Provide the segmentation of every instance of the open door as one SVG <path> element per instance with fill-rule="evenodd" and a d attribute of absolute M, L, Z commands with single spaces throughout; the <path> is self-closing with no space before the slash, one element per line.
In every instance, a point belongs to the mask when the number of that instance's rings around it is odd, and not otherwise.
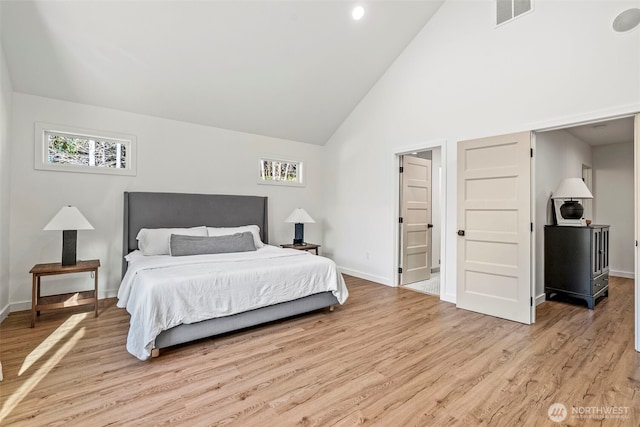
<path fill-rule="evenodd" d="M 531 285 L 531 155 L 531 131 L 513 134 L 458 142 L 458 228 L 457 257 L 457 307 L 527 324 L 531 323 L 532 290 Z"/>
<path fill-rule="evenodd" d="M 401 172 L 400 176 L 401 188 L 400 200 L 401 224 L 401 254 L 402 266 L 400 284 L 404 285 L 430 279 L 431 272 L 431 205 L 431 160 L 408 156 L 401 156 Z"/>

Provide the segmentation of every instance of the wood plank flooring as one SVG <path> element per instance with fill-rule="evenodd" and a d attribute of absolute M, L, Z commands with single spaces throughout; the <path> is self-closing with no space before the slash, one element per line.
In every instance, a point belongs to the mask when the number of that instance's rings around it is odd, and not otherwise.
<path fill-rule="evenodd" d="M 100 317 L 84 308 L 42 314 L 31 330 L 29 312 L 12 313 L 0 326 L 0 353 L 5 379 L 0 384 L 0 425 L 26 426 L 177 425 L 294 426 L 341 426 L 364 425 L 389 426 L 555 426 L 559 425 L 640 426 L 640 354 L 633 349 L 633 280 L 612 278 L 609 296 L 598 303 L 595 310 L 560 302 L 546 302 L 538 306 L 536 325 L 527 326 L 457 309 L 453 305 L 407 289 L 387 287 L 351 277 L 346 277 L 351 296 L 346 304 L 331 312 L 324 310 L 264 326 L 163 350 L 159 358 L 142 362 L 125 352 L 129 318 L 125 310 L 115 308 L 115 299 L 101 301 Z M 561 424 L 551 421 L 546 413 L 552 403 L 563 403 L 570 414 Z M 617 419 L 602 411 L 618 411 Z"/>

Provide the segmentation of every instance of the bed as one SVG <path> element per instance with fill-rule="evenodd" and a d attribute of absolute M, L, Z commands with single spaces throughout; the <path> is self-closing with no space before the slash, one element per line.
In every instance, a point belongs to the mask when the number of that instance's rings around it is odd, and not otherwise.
<path fill-rule="evenodd" d="M 278 248 L 268 245 L 268 201 L 266 197 L 253 196 L 139 192 L 124 192 L 123 256 L 122 281 L 118 294 L 118 306 L 126 309 L 132 315 L 127 342 L 127 351 L 142 360 L 158 356 L 160 349 L 297 315 L 344 303 L 348 295 L 344 281 L 333 261 L 302 251 Z M 146 256 L 141 253 L 136 237 L 141 230 L 207 228 L 209 233 L 222 227 L 239 227 L 248 225 L 258 226 L 254 235 L 261 245 L 257 250 L 248 252 L 180 256 L 160 255 Z M 201 296 L 188 300 L 185 296 L 215 292 L 215 296 Z M 208 281 L 215 282 L 215 291 Z"/>

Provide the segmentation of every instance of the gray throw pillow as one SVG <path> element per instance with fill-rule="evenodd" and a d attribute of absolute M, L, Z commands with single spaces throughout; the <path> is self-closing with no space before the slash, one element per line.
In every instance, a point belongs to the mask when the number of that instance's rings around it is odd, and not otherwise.
<path fill-rule="evenodd" d="M 213 254 L 239 252 L 255 251 L 256 249 L 252 233 L 246 232 L 223 236 L 213 236 L 209 237 L 180 235 L 172 234 L 170 240 L 170 248 L 172 256 L 183 256 L 205 254 Z"/>

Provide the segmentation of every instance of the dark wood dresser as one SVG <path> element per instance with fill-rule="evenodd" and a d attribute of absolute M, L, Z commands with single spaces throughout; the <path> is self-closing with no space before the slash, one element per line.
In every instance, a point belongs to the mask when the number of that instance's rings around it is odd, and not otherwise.
<path fill-rule="evenodd" d="M 568 296 L 585 300 L 589 309 L 593 309 L 597 299 L 602 296 L 608 296 L 609 250 L 609 225 L 593 225 L 582 227 L 547 225 L 544 231 L 544 280 L 546 299 L 549 300 L 555 294 Z"/>

